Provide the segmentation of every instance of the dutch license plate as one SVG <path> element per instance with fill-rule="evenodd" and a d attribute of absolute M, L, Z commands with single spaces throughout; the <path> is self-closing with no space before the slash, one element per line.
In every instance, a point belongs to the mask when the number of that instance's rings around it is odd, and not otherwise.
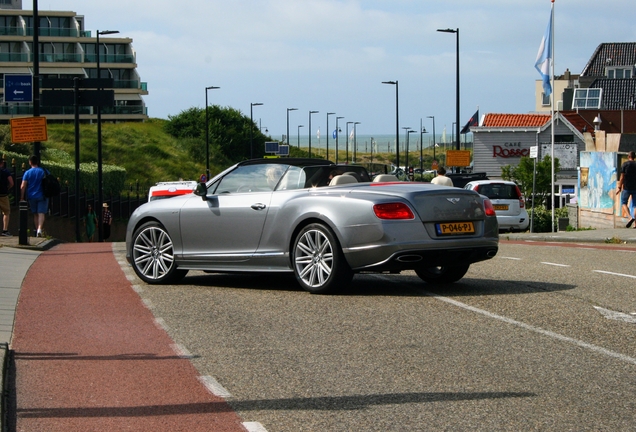
<path fill-rule="evenodd" d="M 452 223 L 440 223 L 436 224 L 437 234 L 440 235 L 451 235 L 470 234 L 474 234 L 475 230 L 473 222 L 456 222 Z"/>
<path fill-rule="evenodd" d="M 496 204 L 492 206 L 495 211 L 499 210 L 503 211 L 507 211 L 509 209 L 509 205 L 507 204 Z"/>

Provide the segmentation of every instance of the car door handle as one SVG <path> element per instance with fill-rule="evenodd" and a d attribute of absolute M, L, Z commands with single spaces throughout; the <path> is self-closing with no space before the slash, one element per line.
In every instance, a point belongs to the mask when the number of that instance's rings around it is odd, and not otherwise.
<path fill-rule="evenodd" d="M 266 208 L 266 205 L 261 203 L 258 203 L 251 205 L 251 208 L 255 210 L 262 210 Z"/>

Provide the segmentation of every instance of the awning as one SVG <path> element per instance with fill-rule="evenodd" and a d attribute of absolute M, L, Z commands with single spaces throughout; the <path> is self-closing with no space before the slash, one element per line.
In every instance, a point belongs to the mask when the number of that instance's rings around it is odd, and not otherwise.
<path fill-rule="evenodd" d="M 39 67 L 39 75 L 57 75 L 61 74 L 66 75 L 79 75 L 85 77 L 86 75 L 84 68 L 72 67 L 67 68 L 63 67 Z"/>
<path fill-rule="evenodd" d="M 31 74 L 31 70 L 27 67 L 0 67 L 0 73 L 5 74 Z"/>
<path fill-rule="evenodd" d="M 139 101 L 141 100 L 141 96 L 139 94 L 135 93 L 115 93 L 114 95 L 114 99 L 116 100 L 129 101 Z"/>

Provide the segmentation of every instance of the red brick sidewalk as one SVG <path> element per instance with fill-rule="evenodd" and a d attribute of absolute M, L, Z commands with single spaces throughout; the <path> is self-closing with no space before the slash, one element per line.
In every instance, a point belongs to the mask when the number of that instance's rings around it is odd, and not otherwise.
<path fill-rule="evenodd" d="M 198 374 L 189 360 L 178 357 L 170 347 L 173 342 L 167 334 L 156 326 L 151 312 L 145 308 L 116 261 L 109 243 L 63 244 L 41 254 L 30 269 L 23 284 L 17 310 L 12 345 L 15 355 L 17 399 L 17 431 L 245 431 L 239 418 L 224 400 L 209 393 L 197 379 Z"/>

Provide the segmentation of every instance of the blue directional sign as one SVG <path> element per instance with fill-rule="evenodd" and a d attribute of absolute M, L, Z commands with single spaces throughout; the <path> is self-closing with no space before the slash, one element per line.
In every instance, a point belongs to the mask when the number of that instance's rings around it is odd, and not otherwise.
<path fill-rule="evenodd" d="M 4 74 L 4 94 L 5 102 L 33 102 L 33 76 L 29 74 L 22 74 L 16 75 Z"/>

